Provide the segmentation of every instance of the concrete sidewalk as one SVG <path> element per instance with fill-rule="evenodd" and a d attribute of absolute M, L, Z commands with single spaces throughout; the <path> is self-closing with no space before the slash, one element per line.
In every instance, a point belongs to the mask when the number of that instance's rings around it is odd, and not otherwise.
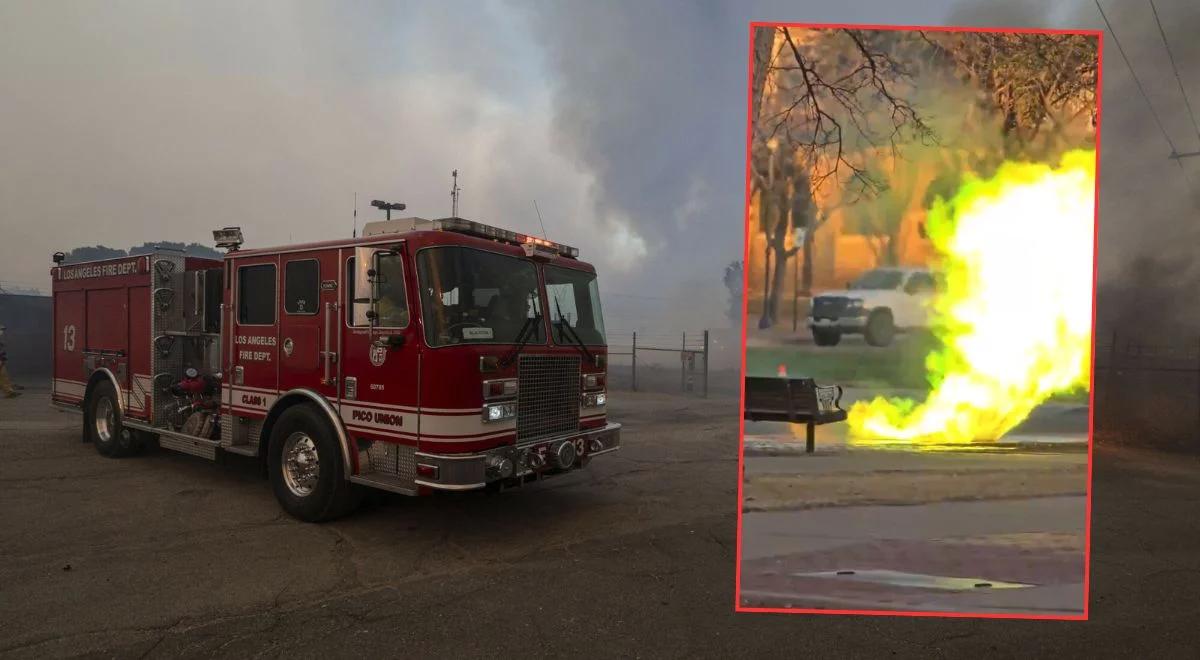
<path fill-rule="evenodd" d="M 1083 613 L 1084 541 L 1086 498 L 1075 496 L 980 502 L 945 502 L 915 506 L 840 507 L 815 510 L 744 513 L 742 551 L 742 599 L 747 606 L 965 612 L 1014 612 L 1071 616 Z M 994 588 L 1012 582 L 1016 588 Z"/>

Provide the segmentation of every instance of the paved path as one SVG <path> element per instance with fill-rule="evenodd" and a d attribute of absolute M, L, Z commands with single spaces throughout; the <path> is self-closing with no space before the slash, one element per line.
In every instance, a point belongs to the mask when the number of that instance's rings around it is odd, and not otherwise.
<path fill-rule="evenodd" d="M 815 510 L 746 513 L 743 520 L 742 598 L 749 606 L 973 612 L 1080 615 L 1083 611 L 1084 542 L 1085 500 L 1082 496 L 978 502 L 949 502 L 909 506 L 832 507 Z M 967 585 L 913 587 L 889 575 L 862 578 L 866 571 L 890 571 L 913 575 L 971 579 Z M 1009 582 L 1032 586 L 1016 589 L 975 588 L 976 583 Z M 811 576 L 824 571 L 834 575 Z"/>
<path fill-rule="evenodd" d="M 1004 622 L 957 619 L 734 614 L 737 434 L 736 402 L 613 394 L 613 415 L 629 424 L 625 457 L 594 473 L 515 496 L 383 501 L 336 525 L 310 527 L 281 518 L 267 486 L 253 471 L 165 453 L 126 461 L 108 461 L 78 441 L 77 421 L 20 398 L 0 405 L 0 645 L 0 657 L 33 658 L 91 655 L 106 657 L 495 657 L 716 658 L 747 657 L 932 658 L 997 657 L 1192 658 L 1200 644 L 1200 600 L 1200 458 L 1099 447 L 1096 456 L 1092 601 L 1089 622 Z M 16 430 L 14 421 L 46 420 L 43 430 Z"/>

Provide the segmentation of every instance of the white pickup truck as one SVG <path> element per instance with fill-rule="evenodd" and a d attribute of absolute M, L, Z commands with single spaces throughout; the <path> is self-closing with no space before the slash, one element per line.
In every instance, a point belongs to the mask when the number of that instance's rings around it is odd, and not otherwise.
<path fill-rule="evenodd" d="M 825 292 L 813 298 L 808 323 L 815 343 L 820 346 L 832 346 L 838 344 L 843 334 L 862 334 L 869 345 L 876 346 L 888 346 L 896 333 L 928 327 L 928 306 L 936 288 L 934 274 L 926 268 L 879 268 L 867 272 L 849 284 L 846 290 Z"/>

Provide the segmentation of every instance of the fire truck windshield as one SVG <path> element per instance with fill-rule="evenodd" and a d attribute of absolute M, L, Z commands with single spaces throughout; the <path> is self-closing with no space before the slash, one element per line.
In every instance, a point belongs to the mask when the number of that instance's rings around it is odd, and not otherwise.
<path fill-rule="evenodd" d="M 417 258 L 423 322 L 427 343 L 433 347 L 466 343 L 489 344 L 514 344 L 521 340 L 522 330 L 529 326 L 527 342 L 544 342 L 543 324 L 527 321 L 541 315 L 537 274 L 534 264 L 529 260 L 471 248 L 452 246 L 440 246 L 423 249 L 418 252 Z"/>
<path fill-rule="evenodd" d="M 544 270 L 552 324 L 556 329 L 553 336 L 556 343 L 561 344 L 575 343 L 572 333 L 582 343 L 588 345 L 604 345 L 606 342 L 596 275 L 583 271 L 547 265 Z M 563 324 L 569 325 L 569 329 L 564 329 Z"/>

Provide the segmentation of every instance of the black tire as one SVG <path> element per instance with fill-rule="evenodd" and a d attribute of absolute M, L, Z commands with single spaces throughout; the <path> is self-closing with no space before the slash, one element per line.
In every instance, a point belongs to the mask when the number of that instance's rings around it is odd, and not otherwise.
<path fill-rule="evenodd" d="M 114 387 L 109 381 L 102 381 L 94 388 L 87 401 L 84 419 L 84 431 L 86 439 L 90 441 L 101 455 L 113 458 L 121 458 L 138 453 L 142 447 L 140 434 L 132 429 L 124 428 L 118 397 Z"/>
<path fill-rule="evenodd" d="M 891 344 L 895 334 L 895 328 L 892 313 L 888 310 L 879 310 L 872 313 L 869 318 L 864 335 L 867 343 L 875 347 L 885 347 Z"/>
<path fill-rule="evenodd" d="M 819 328 L 813 328 L 812 333 L 814 343 L 819 346 L 835 346 L 840 342 L 841 336 L 841 332 L 835 329 Z"/>
<path fill-rule="evenodd" d="M 354 511 L 362 500 L 363 489 L 347 480 L 341 449 L 330 424 L 318 410 L 309 405 L 297 405 L 286 410 L 274 425 L 268 450 L 268 473 L 275 496 L 285 511 L 294 517 L 307 522 L 318 522 L 336 519 Z M 314 473 L 305 473 L 304 464 L 310 465 L 315 452 L 317 464 Z M 285 466 L 285 450 L 290 452 L 296 450 L 293 461 Z"/>

